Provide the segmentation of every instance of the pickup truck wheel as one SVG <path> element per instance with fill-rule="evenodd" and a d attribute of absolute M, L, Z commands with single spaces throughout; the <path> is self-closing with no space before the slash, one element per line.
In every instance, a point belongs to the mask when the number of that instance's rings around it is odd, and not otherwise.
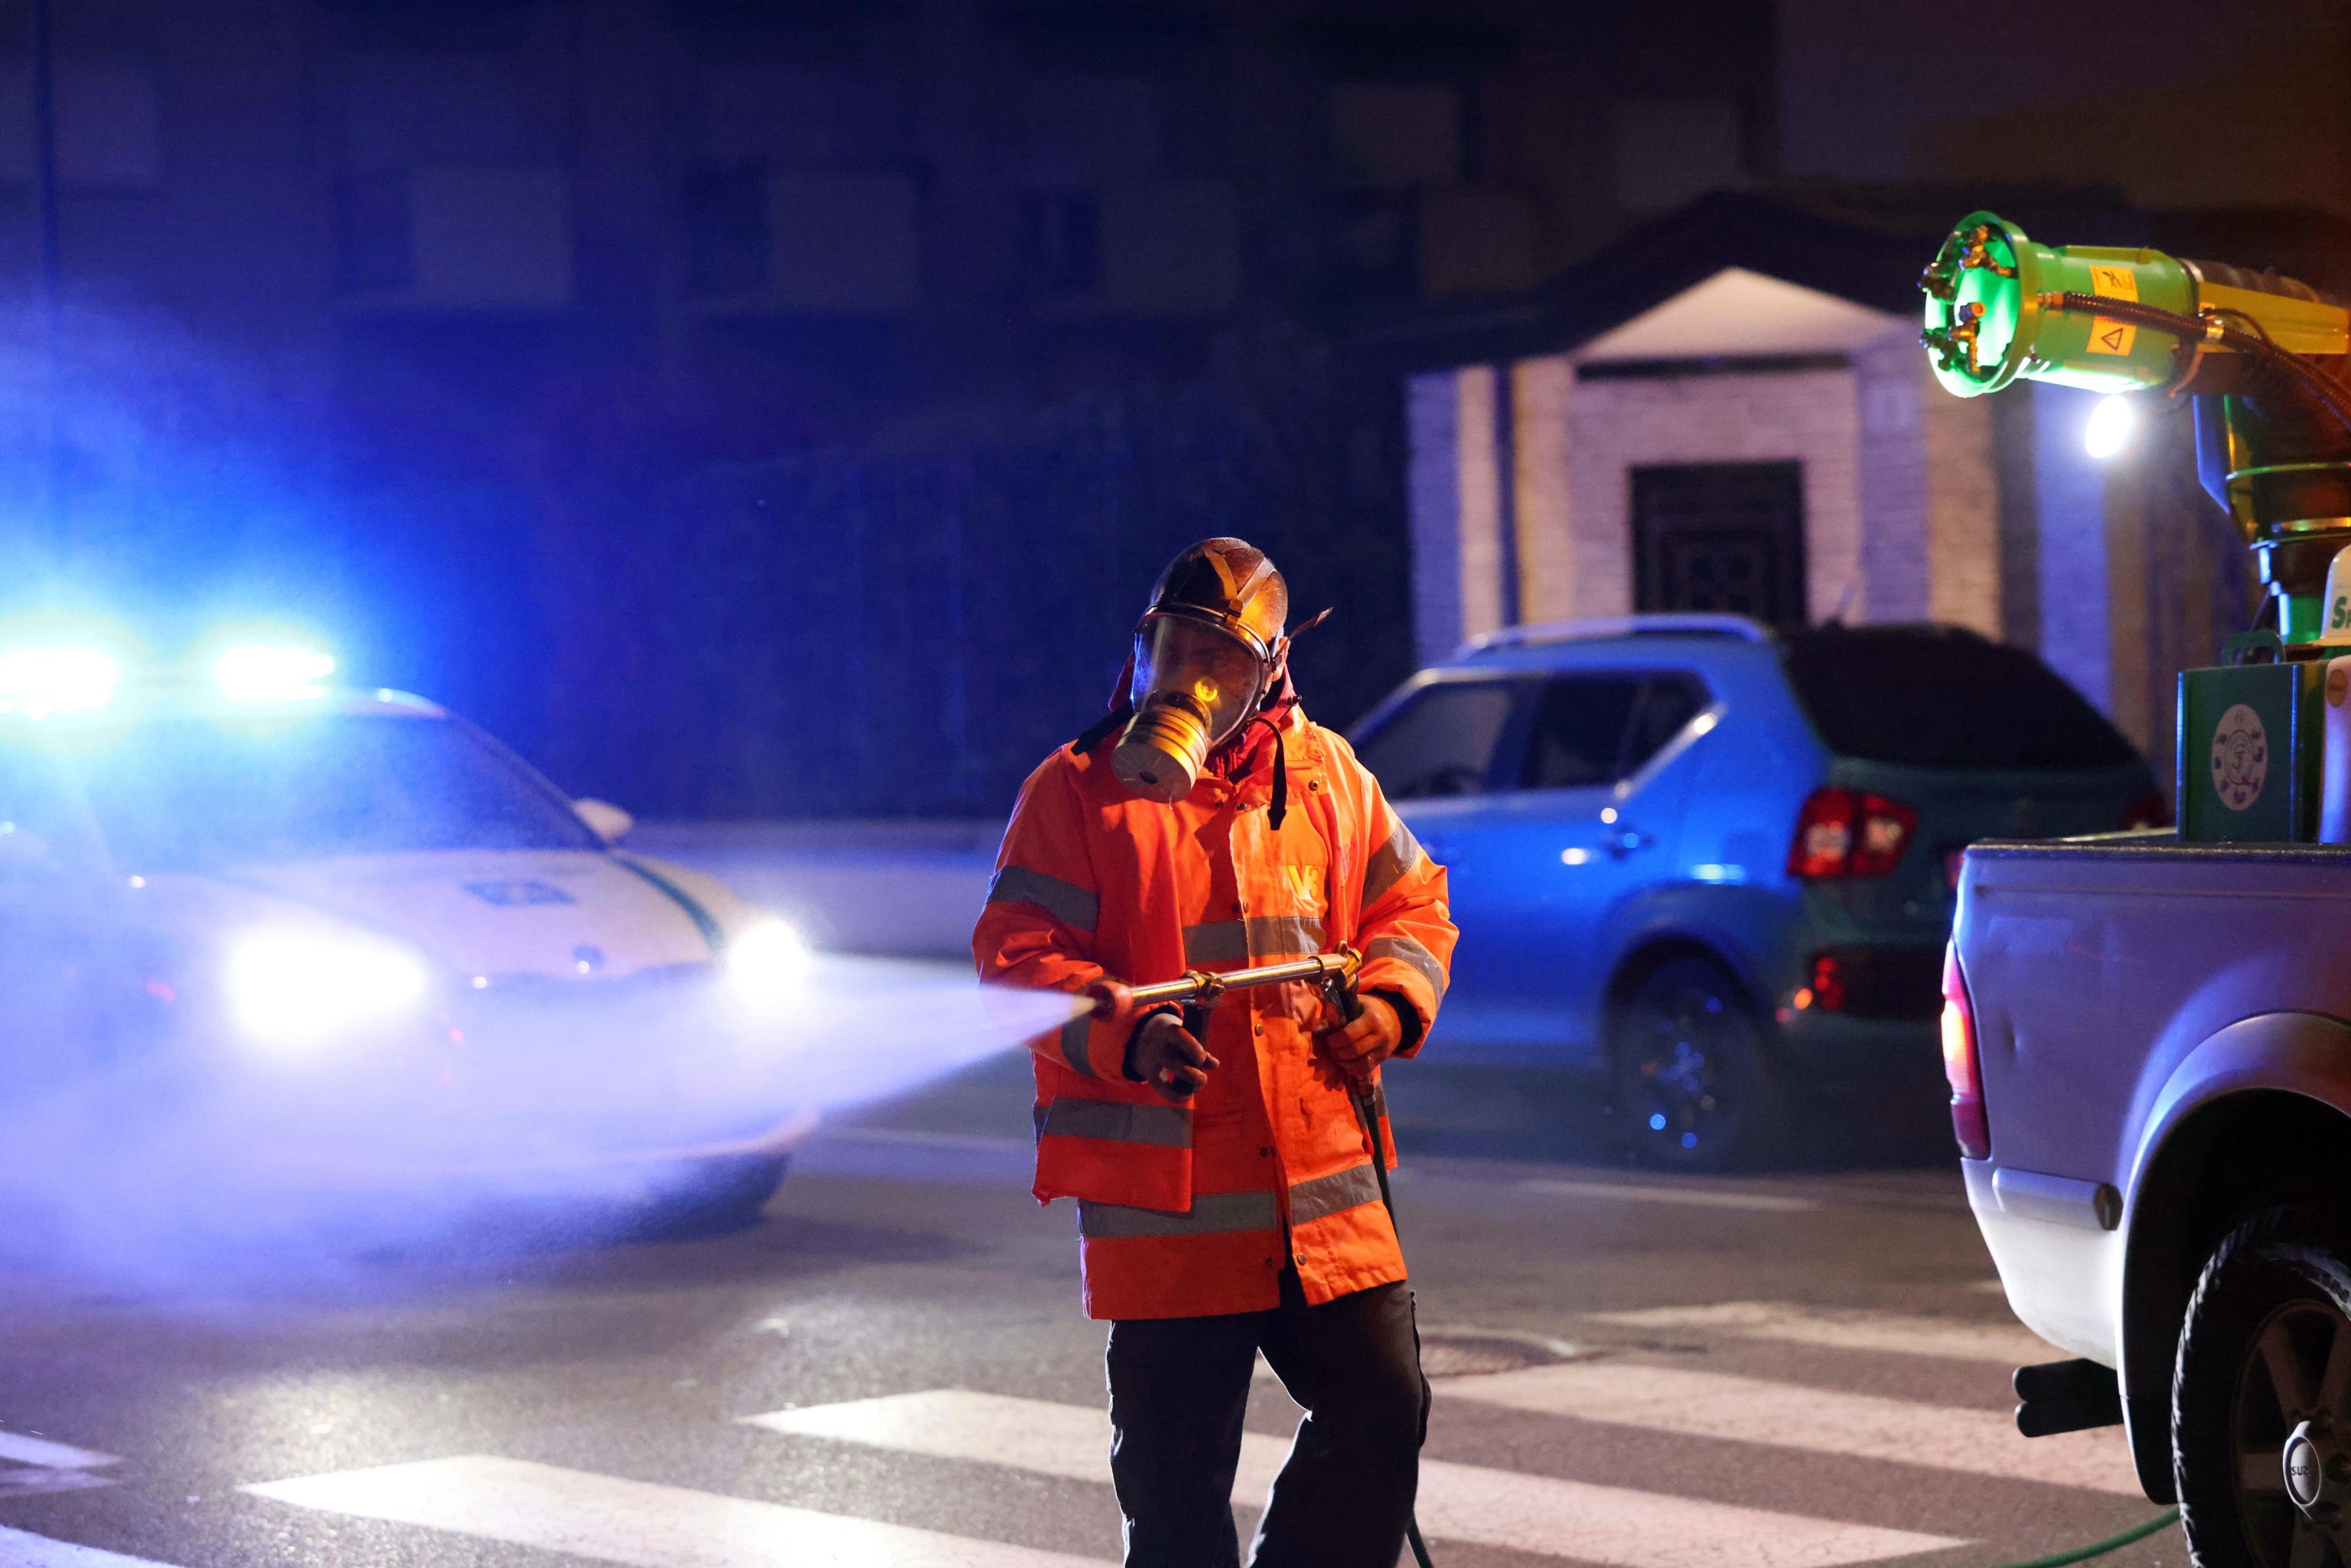
<path fill-rule="evenodd" d="M 1614 1106 L 1624 1124 L 1629 1152 L 1640 1162 L 1667 1168 L 1713 1169 L 1747 1161 L 1772 1140 L 1780 1120 L 1780 1094 L 1763 1049 L 1762 1029 L 1739 983 L 1718 963 L 1695 956 L 1670 959 L 1646 976 L 1611 1014 L 1609 1041 Z"/>
<path fill-rule="evenodd" d="M 2192 1561 L 2199 1568 L 2339 1568 L 2351 1563 L 2351 1270 L 2343 1248 L 2305 1214 L 2279 1207 L 2241 1224 L 2213 1252 L 2199 1277 L 2179 1343 L 2170 1419 L 2175 1478 Z"/>

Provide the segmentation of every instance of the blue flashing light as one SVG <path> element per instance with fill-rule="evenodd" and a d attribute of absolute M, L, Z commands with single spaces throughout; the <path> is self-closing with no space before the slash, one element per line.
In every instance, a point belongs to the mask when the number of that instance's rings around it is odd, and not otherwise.
<path fill-rule="evenodd" d="M 1696 1133 L 1686 1133 L 1681 1135 L 1680 1145 L 1685 1149 L 1694 1149 L 1697 1145 L 1698 1141 Z"/>
<path fill-rule="evenodd" d="M 52 714 L 85 711 L 104 706 L 112 700 L 121 674 L 118 659 L 101 649 L 81 644 L 28 645 L 0 652 L 0 714 L 19 714 L 35 719 Z"/>
<path fill-rule="evenodd" d="M 1667 1117 L 1661 1113 L 1653 1113 L 1648 1121 L 1649 1127 L 1654 1131 L 1663 1131 L 1667 1125 Z"/>
<path fill-rule="evenodd" d="M 258 701 L 319 697 L 326 695 L 326 683 L 338 667 L 334 656 L 314 647 L 286 644 L 254 644 L 227 647 L 214 659 L 213 674 L 223 693 L 234 701 Z"/>

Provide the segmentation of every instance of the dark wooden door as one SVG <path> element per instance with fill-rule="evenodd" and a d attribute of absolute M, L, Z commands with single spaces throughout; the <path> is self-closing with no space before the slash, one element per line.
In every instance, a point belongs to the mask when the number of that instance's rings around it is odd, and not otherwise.
<path fill-rule="evenodd" d="M 1802 465 L 1795 462 L 1642 466 L 1631 470 L 1635 609 L 1640 612 L 1724 612 L 1746 615 L 1771 625 L 1799 626 L 1807 622 Z"/>

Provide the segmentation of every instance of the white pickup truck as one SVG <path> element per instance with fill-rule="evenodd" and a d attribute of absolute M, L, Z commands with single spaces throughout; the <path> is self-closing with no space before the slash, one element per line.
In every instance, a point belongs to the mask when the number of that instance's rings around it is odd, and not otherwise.
<path fill-rule="evenodd" d="M 2197 1564 L 2288 1568 L 2351 1563 L 2351 969 L 2342 940 L 2351 926 L 2351 848 L 2313 844 L 2180 844 L 2168 830 L 2060 841 L 1980 842 L 1967 851 L 1946 985 L 1945 1054 L 1970 1198 L 2016 1313 L 2032 1330 L 2084 1359 L 2019 1370 L 2019 1426 L 2030 1436 L 2125 1421 L 2143 1486 L 2154 1501 L 2179 1501 Z"/>

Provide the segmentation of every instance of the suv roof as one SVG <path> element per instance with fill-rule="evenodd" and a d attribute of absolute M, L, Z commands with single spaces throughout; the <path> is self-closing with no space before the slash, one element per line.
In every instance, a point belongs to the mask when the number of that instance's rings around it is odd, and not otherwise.
<path fill-rule="evenodd" d="M 1659 636 L 1730 639 L 1753 643 L 1772 643 L 1776 634 L 1762 623 L 1742 615 L 1696 613 L 1646 613 L 1625 616 L 1557 622 L 1504 628 L 1470 640 L 1455 652 L 1453 663 L 1475 659 L 1483 654 L 1562 643 Z"/>

